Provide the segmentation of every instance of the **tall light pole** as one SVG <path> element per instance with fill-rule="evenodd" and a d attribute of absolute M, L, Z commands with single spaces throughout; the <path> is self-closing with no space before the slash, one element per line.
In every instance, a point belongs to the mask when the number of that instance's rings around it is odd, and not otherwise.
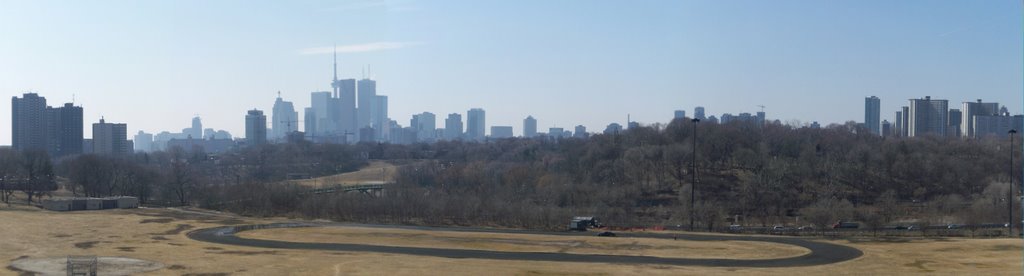
<path fill-rule="evenodd" d="M 1014 135 L 1018 132 L 1014 129 L 1010 129 L 1008 132 L 1010 137 L 1009 170 L 1010 182 L 1009 192 L 1007 199 L 1008 203 L 1008 235 L 1012 235 L 1013 226 L 1017 223 L 1014 222 L 1013 210 L 1014 192 L 1013 194 L 1014 186 L 1014 168 L 1013 164 L 1014 150 Z"/>
<path fill-rule="evenodd" d="M 696 152 L 697 136 L 697 123 L 701 120 L 697 118 L 693 118 L 691 121 L 693 122 L 693 136 L 692 165 L 692 169 L 691 173 L 692 177 L 691 189 L 690 212 L 690 231 L 694 230 L 695 204 L 694 205 L 695 200 L 696 182 L 697 181 L 696 176 L 697 167 L 696 162 L 696 158 L 697 150 Z"/>

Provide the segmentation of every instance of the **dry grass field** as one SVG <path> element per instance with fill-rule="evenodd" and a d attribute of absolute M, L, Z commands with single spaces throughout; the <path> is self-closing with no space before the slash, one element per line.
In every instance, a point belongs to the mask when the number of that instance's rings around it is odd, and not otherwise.
<path fill-rule="evenodd" d="M 212 244 L 191 240 L 184 235 L 190 230 L 215 226 L 288 221 L 284 218 L 254 219 L 202 211 L 163 209 L 109 210 L 101 211 L 52 212 L 15 204 L 14 208 L 0 205 L 0 258 L 4 263 L 0 275 L 16 275 L 24 273 L 13 270 L 7 264 L 16 259 L 90 255 L 134 258 L 161 263 L 163 268 L 146 275 L 420 275 L 581 275 L 585 274 L 626 275 L 707 275 L 711 274 L 792 275 L 854 274 L 861 275 L 947 274 L 954 275 L 1019 275 L 1021 270 L 1021 239 L 966 239 L 877 241 L 863 240 L 838 240 L 833 242 L 855 246 L 866 253 L 859 259 L 832 265 L 790 268 L 754 268 L 686 267 L 651 265 L 625 265 L 467 259 L 457 259 L 389 254 L 266 249 Z M 708 258 L 731 256 L 738 258 L 764 258 L 797 254 L 804 249 L 772 244 L 728 242 L 704 243 L 682 241 L 543 235 L 526 235 L 341 227 L 335 228 L 273 229 L 242 232 L 249 237 L 330 242 L 354 242 L 376 244 L 527 251 L 644 255 Z"/>
<path fill-rule="evenodd" d="M 345 185 L 370 184 L 377 184 L 389 182 L 393 180 L 393 176 L 397 171 L 398 166 L 382 161 L 371 161 L 369 165 L 357 171 L 353 172 L 302 180 L 293 180 L 289 182 L 309 187 L 321 187 L 338 184 Z"/>

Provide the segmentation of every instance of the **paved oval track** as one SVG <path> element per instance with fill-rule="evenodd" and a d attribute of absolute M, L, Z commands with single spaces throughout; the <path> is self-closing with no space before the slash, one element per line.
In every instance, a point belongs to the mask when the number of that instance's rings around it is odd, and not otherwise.
<path fill-rule="evenodd" d="M 218 227 L 196 230 L 188 233 L 187 237 L 200 241 L 223 244 L 278 249 L 298 249 L 332 251 L 348 251 L 399 254 L 454 258 L 469 258 L 503 260 L 574 262 L 632 264 L 654 264 L 688 266 L 745 267 L 786 267 L 824 265 L 855 259 L 863 255 L 862 251 L 851 247 L 799 238 L 788 237 L 738 236 L 720 236 L 683 234 L 675 235 L 678 239 L 697 241 L 745 241 L 777 243 L 802 247 L 809 249 L 810 253 L 794 257 L 774 259 L 743 260 L 737 259 L 706 259 L 590 254 L 580 254 L 545 252 L 514 252 L 462 249 L 428 248 L 358 244 L 293 242 L 242 238 L 234 234 L 239 232 L 259 229 L 280 228 L 344 226 L 326 224 L 278 223 L 272 224 Z M 379 226 L 357 225 L 363 227 L 396 228 L 427 230 L 487 232 L 558 235 L 584 235 L 577 233 L 552 233 L 506 230 L 458 229 L 423 227 Z M 665 238 L 673 238 L 673 235 L 649 233 L 626 233 L 626 237 Z"/>

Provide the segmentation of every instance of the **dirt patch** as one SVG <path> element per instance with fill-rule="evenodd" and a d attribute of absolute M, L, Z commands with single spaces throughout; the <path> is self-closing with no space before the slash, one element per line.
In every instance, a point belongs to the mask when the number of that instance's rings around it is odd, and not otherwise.
<path fill-rule="evenodd" d="M 89 241 L 87 242 L 82 242 L 76 243 L 73 245 L 77 248 L 83 249 L 87 249 L 91 248 L 95 245 L 99 243 L 99 241 Z"/>
<path fill-rule="evenodd" d="M 206 247 L 203 249 L 212 250 L 223 250 L 223 248 L 217 247 Z"/>
<path fill-rule="evenodd" d="M 188 267 L 181 265 L 172 265 L 168 267 L 167 268 L 167 269 L 172 270 L 183 270 L 188 268 Z"/>
<path fill-rule="evenodd" d="M 912 263 L 907 263 L 903 266 L 914 267 L 918 269 L 922 272 L 934 272 L 934 270 L 929 268 L 925 267 L 925 265 L 931 263 L 936 263 L 932 261 L 922 260 L 916 260 L 916 261 Z"/>
<path fill-rule="evenodd" d="M 140 224 L 151 223 L 168 223 L 175 220 L 172 218 L 158 218 L 156 219 L 146 219 L 142 220 L 139 222 Z"/>
<path fill-rule="evenodd" d="M 230 219 L 226 219 L 217 221 L 214 223 L 217 223 L 225 225 L 236 225 L 243 224 L 246 222 L 244 221 L 239 219 L 235 219 L 234 218 Z"/>
<path fill-rule="evenodd" d="M 183 232 L 194 228 L 194 226 L 187 224 L 178 224 L 175 229 L 169 230 L 165 232 L 157 234 L 155 235 L 177 235 Z"/>
<path fill-rule="evenodd" d="M 66 234 L 56 234 L 52 236 L 58 238 L 63 238 L 72 237 L 72 235 Z"/>
<path fill-rule="evenodd" d="M 1020 251 L 1022 250 L 1022 246 L 1016 245 L 994 245 L 991 250 L 996 251 Z"/>
<path fill-rule="evenodd" d="M 151 239 L 159 241 L 165 241 L 170 240 L 165 237 L 161 236 L 155 236 L 151 237 Z"/>
<path fill-rule="evenodd" d="M 135 252 L 136 247 L 116 247 L 119 251 L 126 252 Z"/>
<path fill-rule="evenodd" d="M 183 274 L 182 276 L 226 276 L 231 274 L 229 273 L 191 273 L 187 274 Z"/>

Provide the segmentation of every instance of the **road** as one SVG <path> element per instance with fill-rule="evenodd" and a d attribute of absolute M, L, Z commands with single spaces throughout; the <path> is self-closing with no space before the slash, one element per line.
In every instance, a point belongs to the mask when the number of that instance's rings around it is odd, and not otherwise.
<path fill-rule="evenodd" d="M 469 258 L 503 260 L 636 264 L 658 264 L 662 265 L 765 268 L 825 265 L 855 259 L 863 255 L 862 251 L 852 247 L 816 241 L 804 238 L 788 237 L 702 235 L 684 234 L 638 233 L 619 233 L 619 237 L 670 238 L 676 237 L 683 240 L 702 241 L 745 241 L 777 243 L 808 248 L 811 252 L 804 255 L 786 258 L 753 260 L 723 259 L 668 258 L 664 257 L 561 253 L 535 252 L 512 252 L 464 249 L 430 248 L 360 244 L 294 242 L 243 238 L 234 235 L 239 232 L 260 229 L 302 227 L 339 227 L 350 226 L 447 231 L 489 232 L 556 235 L 591 235 L 595 233 L 558 233 L 511 230 L 477 229 L 461 229 L 430 227 L 425 227 L 337 224 L 278 223 L 274 224 L 218 227 L 196 230 L 186 234 L 190 238 L 200 241 L 222 244 L 277 249 L 297 249 L 331 251 L 368 252 L 454 258 Z"/>

